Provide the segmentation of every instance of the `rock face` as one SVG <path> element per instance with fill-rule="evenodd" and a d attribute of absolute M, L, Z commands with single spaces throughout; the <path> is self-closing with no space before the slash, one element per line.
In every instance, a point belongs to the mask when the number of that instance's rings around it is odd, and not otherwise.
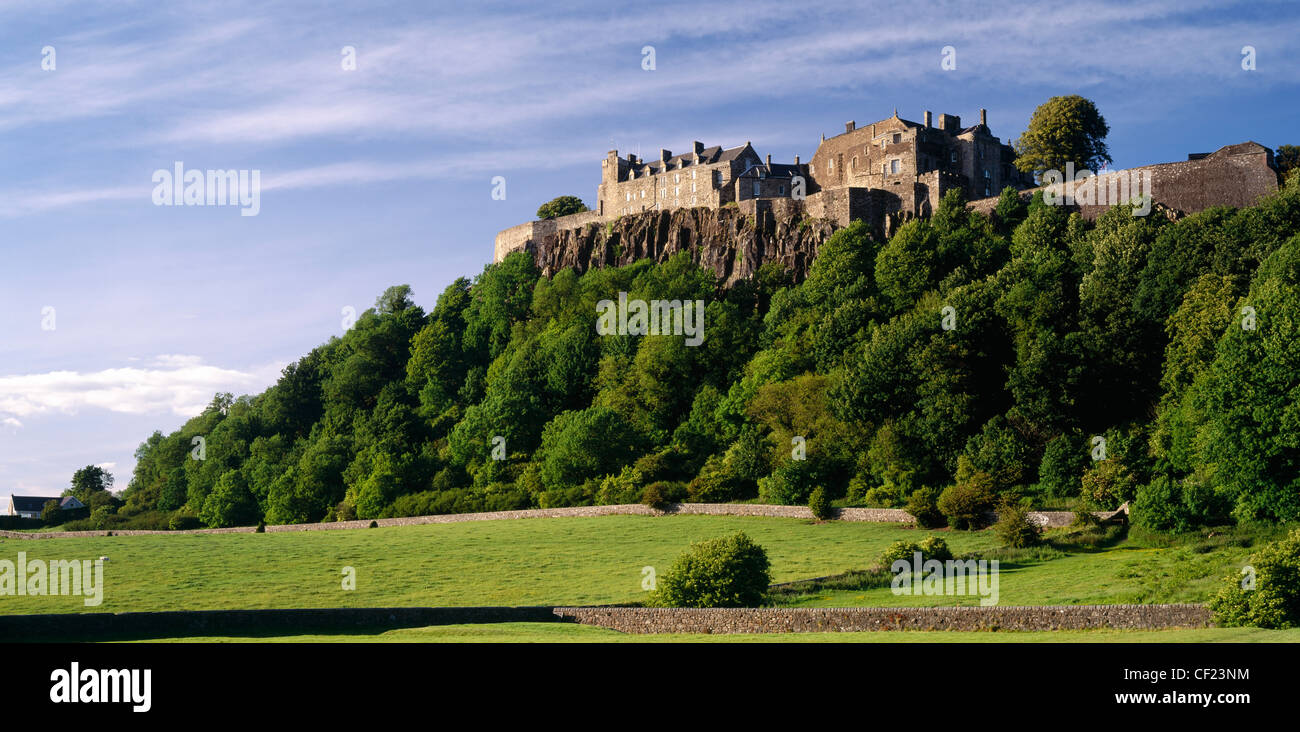
<path fill-rule="evenodd" d="M 559 230 L 527 245 L 544 275 L 550 276 L 567 267 L 581 273 L 592 267 L 621 266 L 646 258 L 661 262 L 681 252 L 689 252 L 692 261 L 713 271 L 725 287 L 752 276 L 763 263 L 777 262 L 798 280 L 804 279 L 820 246 L 835 230 L 835 224 L 828 220 L 804 217 L 796 211 L 759 210 L 748 214 L 737 207 L 729 206 L 717 209 L 695 208 L 633 214 L 604 223 L 590 223 L 580 228 Z"/>

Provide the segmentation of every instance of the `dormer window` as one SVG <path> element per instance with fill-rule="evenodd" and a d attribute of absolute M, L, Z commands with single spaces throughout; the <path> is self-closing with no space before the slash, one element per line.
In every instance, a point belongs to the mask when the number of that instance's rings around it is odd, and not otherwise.
<path fill-rule="evenodd" d="M 892 142 L 895 144 L 899 144 L 901 141 L 901 134 L 895 133 L 892 138 Z"/>

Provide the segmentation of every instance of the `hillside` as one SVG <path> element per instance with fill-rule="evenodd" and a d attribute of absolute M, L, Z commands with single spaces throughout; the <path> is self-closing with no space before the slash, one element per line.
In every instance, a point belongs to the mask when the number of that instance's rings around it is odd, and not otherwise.
<path fill-rule="evenodd" d="M 1009 495 L 1045 505 L 1085 501 L 1102 510 L 1134 499 L 1136 521 L 1155 528 L 1187 528 L 1234 519 L 1288 520 L 1300 517 L 1300 446 L 1294 444 L 1300 353 L 1300 178 L 1254 208 L 1210 210 L 1176 221 L 1114 209 L 1093 224 L 1035 200 L 1027 204 L 1011 194 L 986 218 L 950 194 L 931 220 L 909 222 L 883 242 L 857 222 L 821 242 L 805 277 L 782 254 L 742 279 L 718 270 L 696 245 L 717 235 L 707 227 L 680 234 L 683 214 L 623 221 L 591 237 L 615 257 L 535 259 L 522 251 L 448 287 L 426 313 L 405 285 L 388 289 L 351 329 L 287 367 L 277 384 L 256 397 L 221 395 L 177 432 L 145 440 L 119 514 L 91 519 L 102 527 L 203 524 L 223 526 L 638 501 L 650 485 L 656 495 L 708 502 L 746 499 L 802 505 L 816 485 L 851 503 L 894 507 L 911 499 L 932 504 L 941 489 L 987 505 Z M 680 336 L 599 336 L 593 327 L 598 301 L 630 299 L 701 300 L 706 304 L 703 343 L 690 348 Z"/>

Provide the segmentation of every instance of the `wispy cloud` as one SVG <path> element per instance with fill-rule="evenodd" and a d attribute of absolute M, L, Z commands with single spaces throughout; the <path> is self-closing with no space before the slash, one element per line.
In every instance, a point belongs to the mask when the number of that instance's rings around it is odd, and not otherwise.
<path fill-rule="evenodd" d="M 93 372 L 58 371 L 36 374 L 0 376 L 0 414 L 8 415 L 2 423 L 22 425 L 16 418 L 50 413 L 75 414 L 88 409 L 99 409 L 128 414 L 171 414 L 189 417 L 202 411 L 216 392 L 256 393 L 273 383 L 285 364 L 277 363 L 246 370 L 233 369 L 204 364 L 198 356 L 164 355 L 154 359 L 149 367 L 112 368 Z"/>

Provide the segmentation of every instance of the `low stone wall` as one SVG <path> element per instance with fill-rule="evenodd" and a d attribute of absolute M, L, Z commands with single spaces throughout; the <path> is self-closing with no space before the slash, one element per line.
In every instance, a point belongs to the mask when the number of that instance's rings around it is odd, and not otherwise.
<path fill-rule="evenodd" d="M 374 520 L 378 527 L 385 527 L 511 519 L 629 515 L 658 516 L 675 514 L 688 515 L 715 515 L 814 519 L 808 507 L 760 504 L 728 504 L 676 503 L 661 511 L 639 504 L 627 504 L 436 515 L 378 519 Z M 0 531 L 0 538 L 21 539 L 37 539 L 116 536 L 247 533 L 255 533 L 255 527 L 233 527 L 227 528 L 174 531 L 136 530 L 45 532 Z M 915 523 L 914 517 L 903 509 L 845 508 L 836 510 L 835 520 L 860 522 Z M 269 525 L 264 528 L 267 533 L 354 529 L 369 528 L 371 520 L 360 520 L 310 524 Z M 1071 512 L 1029 512 L 1030 519 L 1046 527 L 1068 526 L 1074 520 Z M 1125 509 L 1115 512 L 1094 512 L 1101 521 L 1110 520 Z"/>
<path fill-rule="evenodd" d="M 649 608 L 556 608 L 554 612 L 560 619 L 636 634 L 665 633 L 760 633 L 839 632 L 905 630 L 930 631 L 1032 631 L 1106 629 L 1152 629 L 1208 627 L 1211 623 L 1211 612 L 1202 605 L 1184 604 L 1180 605 L 1113 605 L 1091 606 L 887 608 L 748 608 L 726 609 Z"/>

